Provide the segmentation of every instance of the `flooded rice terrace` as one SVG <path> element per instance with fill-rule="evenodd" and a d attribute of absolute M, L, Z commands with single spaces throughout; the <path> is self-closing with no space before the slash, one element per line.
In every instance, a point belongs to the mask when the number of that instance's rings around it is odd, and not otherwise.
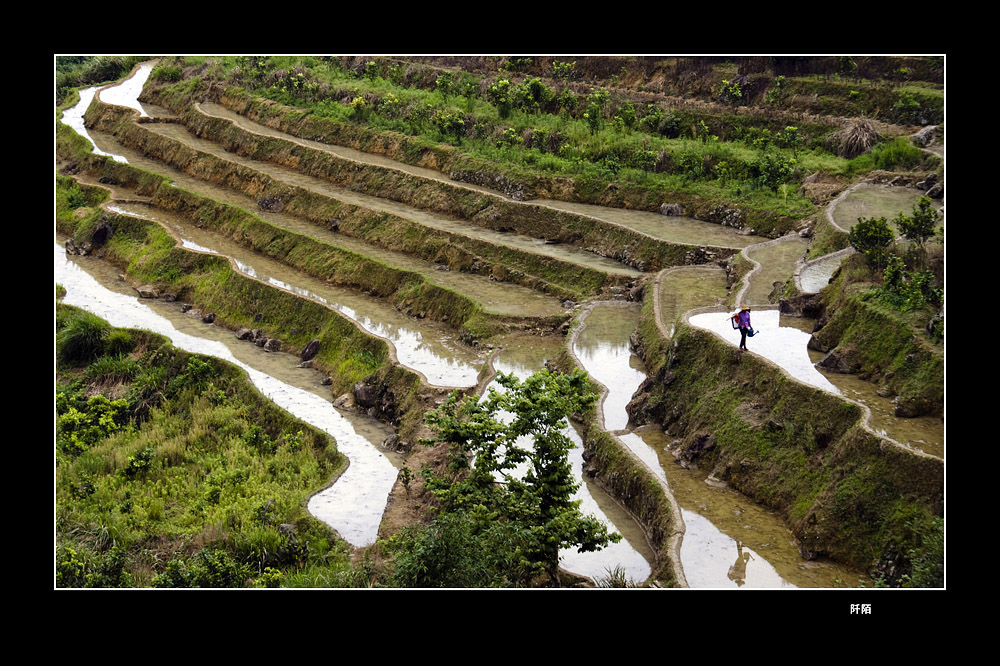
<path fill-rule="evenodd" d="M 778 518 L 698 470 L 684 469 L 674 461 L 667 436 L 656 427 L 630 429 L 625 406 L 647 374 L 628 342 L 640 318 L 638 304 L 599 302 L 581 309 L 573 353 L 586 371 L 609 390 L 601 406 L 604 426 L 668 484 L 680 507 L 686 529 L 681 550 L 682 566 L 690 587 L 727 588 L 851 587 L 860 583 L 858 575 L 833 564 L 803 561 L 791 533 Z M 236 340 L 232 333 L 187 317 L 171 304 L 141 301 L 124 293 L 115 273 L 96 259 L 69 257 L 56 246 L 56 280 L 67 289 L 66 302 L 86 308 L 117 326 L 145 328 L 167 335 L 178 347 L 228 360 L 244 368 L 261 391 L 290 412 L 331 434 L 351 463 L 343 477 L 309 502 L 309 510 L 357 547 L 372 544 L 402 460 L 379 449 L 390 429 L 369 417 L 336 411 L 318 373 L 296 367 L 298 359 Z M 378 299 L 327 284 L 131 196 L 111 204 L 109 210 L 158 222 L 190 250 L 225 255 L 242 273 L 330 307 L 391 344 L 399 364 L 418 372 L 428 384 L 447 387 L 473 387 L 486 362 L 485 354 L 459 343 L 453 328 L 408 316 Z M 253 200 L 233 190 L 204 182 L 120 145 L 114 137 L 84 128 L 83 115 L 97 89 L 80 90 L 81 103 L 65 112 L 63 121 L 91 140 L 96 152 L 170 178 L 175 186 L 243 208 L 277 226 L 424 276 L 429 281 L 472 297 L 493 313 L 523 316 L 547 316 L 567 312 L 559 300 L 524 287 L 455 271 L 325 229 L 290 215 L 260 210 Z M 285 168 L 240 157 L 174 123 L 147 123 L 145 127 L 196 149 L 254 169 L 282 182 L 348 203 L 388 213 L 438 229 L 538 253 L 610 273 L 638 276 L 638 271 L 595 254 L 513 234 L 501 234 L 375 196 L 353 192 Z M 687 218 L 538 199 L 532 203 L 593 216 L 669 241 L 743 249 L 762 266 L 745 298 L 751 303 L 766 303 L 808 249 L 808 241 L 799 238 L 769 243 L 727 227 Z M 640 528 L 617 503 L 584 477 L 581 438 L 572 426 L 565 433 L 578 445 L 570 455 L 582 508 L 625 536 L 622 542 L 597 553 L 561 552 L 561 565 L 571 571 L 598 579 L 617 567 L 636 583 L 648 578 L 654 556 Z M 807 348 L 809 322 L 787 322 L 775 309 L 753 309 L 753 324 L 762 334 L 748 341 L 750 349 L 782 367 L 800 381 L 871 405 L 879 402 L 870 384 L 853 378 L 824 374 L 815 367 L 817 359 Z M 668 338 L 674 324 L 693 308 L 721 304 L 727 295 L 725 271 L 717 267 L 683 267 L 662 272 L 657 307 Z M 512 334 L 498 341 L 494 369 L 526 378 L 560 353 L 564 338 Z M 216 104 L 201 103 L 201 112 L 227 119 L 252 132 L 302 143 L 337 155 L 452 183 L 442 174 L 345 148 L 297 139 L 249 121 Z M 932 419 L 905 435 L 889 407 L 872 407 L 874 427 L 943 457 L 943 425 L 939 444 Z M 844 199 L 836 209 L 837 222 L 850 226 L 849 218 L 889 209 L 910 211 L 914 191 L 892 192 L 888 203 L 860 189 L 859 200 Z M 100 91 L 101 101 L 137 109 L 143 117 L 163 112 L 135 100 L 153 65 L 147 63 L 123 83 Z M 692 315 L 690 322 L 738 344 L 726 312 Z M 800 276 L 811 287 L 820 288 L 840 262 L 830 261 Z"/>

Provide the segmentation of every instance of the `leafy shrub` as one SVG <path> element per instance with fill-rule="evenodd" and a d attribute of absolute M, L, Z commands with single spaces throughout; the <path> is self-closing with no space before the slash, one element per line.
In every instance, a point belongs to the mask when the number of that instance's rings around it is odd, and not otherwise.
<path fill-rule="evenodd" d="M 886 170 L 892 170 L 898 168 L 912 168 L 922 164 L 925 154 L 905 137 L 895 137 L 894 139 L 879 144 L 873 147 L 871 152 L 875 168 Z"/>
<path fill-rule="evenodd" d="M 742 101 L 743 93 L 738 83 L 734 81 L 723 80 L 718 93 L 720 100 L 724 103 L 733 106 L 739 105 Z"/>
<path fill-rule="evenodd" d="M 243 443 L 248 447 L 262 454 L 273 454 L 277 449 L 277 442 L 271 439 L 259 424 L 254 424 L 244 432 L 242 439 Z"/>
<path fill-rule="evenodd" d="M 936 234 L 936 224 L 940 216 L 939 212 L 935 210 L 929 197 L 923 196 L 913 208 L 913 216 L 908 216 L 901 212 L 892 220 L 903 235 L 920 246 L 927 240 Z"/>
<path fill-rule="evenodd" d="M 552 75 L 557 78 L 567 81 L 574 77 L 575 62 L 562 62 L 553 60 L 552 65 Z"/>
<path fill-rule="evenodd" d="M 214 547 L 208 547 L 201 550 L 188 561 L 177 558 L 168 563 L 163 572 L 154 576 L 152 583 L 156 588 L 232 588 L 245 586 L 253 572 L 248 566 L 236 560 L 227 551 Z"/>
<path fill-rule="evenodd" d="M 409 526 L 389 540 L 387 550 L 393 556 L 391 584 L 402 587 L 489 587 L 526 585 L 533 573 L 532 567 L 516 555 L 530 540 L 527 532 L 519 533 L 517 525 L 509 522 L 493 522 L 484 526 L 462 512 L 443 514 L 426 527 Z"/>
<path fill-rule="evenodd" d="M 512 86 L 509 80 L 505 79 L 499 79 L 488 86 L 487 91 L 487 97 L 493 105 L 497 108 L 500 118 L 507 118 L 513 108 L 512 91 Z"/>
<path fill-rule="evenodd" d="M 154 451 L 151 445 L 128 457 L 125 467 L 122 470 L 122 474 L 127 478 L 134 478 L 144 473 L 151 465 L 153 459 Z"/>
<path fill-rule="evenodd" d="M 767 151 L 751 163 L 751 172 L 759 187 L 777 191 L 779 186 L 787 182 L 794 172 L 795 160 L 784 156 L 777 152 Z"/>
<path fill-rule="evenodd" d="M 56 586 L 63 588 L 98 588 L 131 587 L 133 578 L 126 570 L 128 559 L 124 549 L 118 546 L 114 546 L 101 555 L 88 554 L 66 545 L 58 547 L 56 555 Z"/>
<path fill-rule="evenodd" d="M 61 413 L 57 420 L 57 444 L 62 451 L 72 454 L 80 453 L 112 434 L 127 427 L 129 418 L 127 401 L 123 399 L 111 401 L 105 396 L 99 394 L 90 397 L 87 401 L 85 409 L 81 410 L 74 406 L 68 406 L 65 412 Z"/>
<path fill-rule="evenodd" d="M 876 290 L 876 295 L 883 301 L 903 311 L 918 309 L 928 304 L 937 306 L 942 302 L 943 290 L 933 286 L 934 276 L 933 271 L 907 271 L 902 259 L 894 255 L 888 257 L 882 286 Z"/>

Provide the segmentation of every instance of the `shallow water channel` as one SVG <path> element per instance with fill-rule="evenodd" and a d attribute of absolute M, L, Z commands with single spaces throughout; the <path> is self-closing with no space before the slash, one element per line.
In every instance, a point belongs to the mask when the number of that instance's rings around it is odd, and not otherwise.
<path fill-rule="evenodd" d="M 67 288 L 64 302 L 90 311 L 117 327 L 146 329 L 167 336 L 175 346 L 191 352 L 217 357 L 243 368 L 261 393 L 295 416 L 323 430 L 335 438 L 338 450 L 350 459 L 350 466 L 336 482 L 309 502 L 309 510 L 337 530 L 344 539 L 356 547 L 374 543 L 388 495 L 397 477 L 397 467 L 375 446 L 385 438 L 385 429 L 373 419 L 339 413 L 320 392 L 321 374 L 315 371 L 293 368 L 299 362 L 295 356 L 264 352 L 251 343 L 237 340 L 231 333 L 182 314 L 178 307 L 155 301 L 141 301 L 136 297 L 107 287 L 116 286 L 114 271 L 100 261 L 67 257 L 63 248 L 55 244 L 55 281 Z M 266 363 L 267 372 L 257 368 Z"/>
<path fill-rule="evenodd" d="M 779 517 L 753 504 L 750 500 L 707 477 L 705 472 L 680 468 L 668 449 L 669 439 L 658 427 L 652 426 L 627 431 L 628 418 L 624 408 L 638 385 L 647 377 L 642 362 L 630 349 L 628 339 L 638 322 L 639 308 L 635 304 L 599 303 L 586 316 L 574 348 L 577 357 L 592 376 L 606 386 L 609 392 L 603 406 L 606 429 L 612 432 L 656 474 L 666 480 L 681 510 L 685 533 L 681 549 L 681 562 L 689 586 L 697 588 L 770 588 L 856 586 L 860 580 L 858 574 L 833 563 L 805 561 L 801 558 L 796 541 Z M 699 280 L 712 275 L 711 271 L 686 270 L 679 276 L 686 280 Z"/>
<path fill-rule="evenodd" d="M 253 252 L 227 238 L 192 225 L 187 219 L 148 205 L 137 203 L 123 203 L 107 206 L 111 211 L 157 221 L 179 236 L 185 248 L 222 255 L 234 260 L 241 272 L 277 287 L 322 303 L 357 322 L 367 331 L 390 342 L 394 346 L 399 364 L 421 373 L 433 385 L 462 387 L 473 386 L 485 361 L 481 355 L 460 344 L 454 331 L 437 322 L 410 318 L 384 302 L 347 289 L 339 288 L 300 272 L 272 259 Z"/>

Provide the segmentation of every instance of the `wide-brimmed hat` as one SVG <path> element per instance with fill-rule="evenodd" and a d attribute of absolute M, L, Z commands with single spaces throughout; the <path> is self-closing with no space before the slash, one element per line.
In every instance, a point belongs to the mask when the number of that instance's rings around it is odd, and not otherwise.
<path fill-rule="evenodd" d="M 741 306 L 741 310 L 748 310 L 750 309 L 748 305 L 744 304 Z"/>

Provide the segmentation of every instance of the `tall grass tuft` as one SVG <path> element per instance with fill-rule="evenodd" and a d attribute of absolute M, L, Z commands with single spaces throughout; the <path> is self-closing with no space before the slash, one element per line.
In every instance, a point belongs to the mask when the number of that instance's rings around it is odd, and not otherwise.
<path fill-rule="evenodd" d="M 863 118 L 850 121 L 840 130 L 830 135 L 828 140 L 831 147 L 839 156 L 850 159 L 870 151 L 880 138 L 873 123 L 868 119 Z"/>
<path fill-rule="evenodd" d="M 90 362 L 103 354 L 105 345 L 105 340 L 112 329 L 108 323 L 95 315 L 86 311 L 80 310 L 67 314 L 61 328 L 57 333 L 56 338 L 57 358 L 61 363 L 82 365 Z"/>

